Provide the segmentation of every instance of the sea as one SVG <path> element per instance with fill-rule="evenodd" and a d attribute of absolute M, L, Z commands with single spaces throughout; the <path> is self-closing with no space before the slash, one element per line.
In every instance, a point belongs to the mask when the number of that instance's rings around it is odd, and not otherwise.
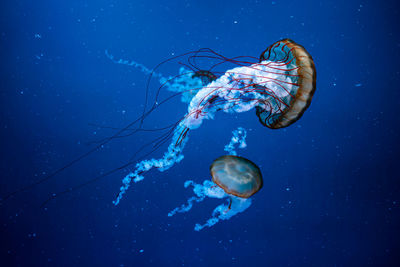
<path fill-rule="evenodd" d="M 212 266 L 400 266 L 400 117 L 399 113 L 400 101 L 400 5 L 398 1 L 346 0 L 307 1 L 219 0 L 86 0 L 52 1 L 2 0 L 0 7 L 0 266 Z M 182 134 L 179 140 L 173 138 L 174 129 L 190 110 L 188 102 L 182 101 L 181 93 L 168 90 L 182 75 L 181 69 L 192 71 L 207 70 L 218 79 L 234 68 L 259 62 L 260 55 L 276 41 L 290 39 L 307 50 L 315 65 L 315 92 L 309 106 L 298 120 L 287 127 L 272 130 L 261 123 L 254 108 L 245 112 L 214 111 L 200 126 Z M 234 214 L 236 206 L 229 207 L 230 194 L 218 199 L 203 184 L 212 180 L 210 168 L 214 160 L 230 153 L 225 148 L 233 139 L 236 154 L 258 165 L 262 175 L 263 187 L 250 198 L 251 206 Z M 244 144 L 234 136 L 237 128 L 246 132 Z M 184 145 L 176 158 L 169 157 L 170 150 Z M 187 211 L 171 215 L 171 210 L 186 206 Z M 195 188 L 203 190 L 203 197 L 196 195 Z M 184 83 L 185 90 L 192 90 L 190 83 Z M 115 202 L 120 195 L 124 191 L 117 206 Z"/>

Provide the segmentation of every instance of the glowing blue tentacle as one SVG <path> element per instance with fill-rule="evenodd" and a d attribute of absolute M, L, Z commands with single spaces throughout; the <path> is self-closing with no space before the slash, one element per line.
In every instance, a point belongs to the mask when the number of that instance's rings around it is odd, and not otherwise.
<path fill-rule="evenodd" d="M 238 127 L 237 129 L 232 132 L 233 135 L 231 139 L 230 143 L 225 146 L 224 151 L 228 152 L 229 155 L 237 155 L 237 153 L 235 150 L 235 145 L 237 145 L 239 146 L 237 147 L 242 149 L 247 147 L 246 140 L 247 135 L 247 131 L 243 128 L 242 127 Z"/>
<path fill-rule="evenodd" d="M 134 171 L 125 176 L 122 180 L 123 184 L 120 188 L 120 192 L 117 197 L 113 202 L 114 205 L 118 205 L 123 196 L 129 188 L 129 187 L 132 182 L 136 183 L 144 179 L 143 173 L 147 172 L 152 169 L 155 168 L 162 172 L 172 167 L 176 163 L 180 162 L 184 157 L 182 153 L 181 153 L 188 139 L 187 135 L 184 139 L 180 139 L 183 132 L 186 128 L 180 124 L 175 130 L 172 140 L 167 150 L 164 155 L 161 159 L 152 159 L 144 160 L 136 164 Z"/>
<path fill-rule="evenodd" d="M 169 218 L 177 213 L 183 213 L 187 212 L 192 208 L 193 204 L 193 202 L 199 202 L 203 201 L 205 197 L 192 197 L 188 199 L 186 204 L 182 204 L 182 206 L 180 207 L 175 208 L 175 209 L 168 213 Z"/>
<path fill-rule="evenodd" d="M 121 59 L 117 60 L 113 55 L 108 52 L 108 50 L 105 50 L 105 54 L 109 59 L 115 63 L 134 67 L 138 69 L 145 74 L 148 75 L 152 74 L 152 77 L 158 78 L 159 83 L 165 87 L 169 91 L 174 92 L 181 93 L 181 101 L 184 103 L 190 103 L 191 100 L 196 94 L 203 86 L 201 78 L 197 77 L 193 77 L 193 71 L 188 70 L 183 67 L 179 68 L 179 75 L 175 77 L 166 77 L 159 73 L 153 70 L 148 68 L 144 65 L 133 60 L 125 60 Z"/>
<path fill-rule="evenodd" d="M 127 65 L 128 66 L 132 66 L 139 69 L 139 70 L 147 75 L 153 74 L 153 77 L 157 77 L 161 78 L 163 77 L 162 74 L 154 72 L 153 70 L 148 68 L 142 64 L 135 61 L 131 60 L 130 61 L 121 59 L 117 60 L 113 55 L 108 52 L 108 50 L 105 50 L 105 55 L 112 61 L 117 64 Z"/>
<path fill-rule="evenodd" d="M 226 204 L 222 204 L 216 207 L 213 212 L 211 218 L 207 220 L 205 224 L 201 225 L 200 224 L 196 224 L 194 228 L 195 231 L 199 231 L 206 227 L 211 227 L 217 223 L 221 220 L 227 220 L 239 213 L 242 212 L 248 208 L 251 204 L 251 199 L 239 198 L 240 197 L 230 196 L 232 203 L 231 201 L 230 207 Z"/>

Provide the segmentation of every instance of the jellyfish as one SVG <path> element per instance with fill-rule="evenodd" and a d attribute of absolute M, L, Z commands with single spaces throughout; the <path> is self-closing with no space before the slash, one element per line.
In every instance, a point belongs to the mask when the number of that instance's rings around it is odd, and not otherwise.
<path fill-rule="evenodd" d="M 199 231 L 206 227 L 210 227 L 222 220 L 227 220 L 239 213 L 247 209 L 251 204 L 251 196 L 260 190 L 263 184 L 261 172 L 257 165 L 245 158 L 232 155 L 225 155 L 215 159 L 210 168 L 212 181 L 206 180 L 201 184 L 197 184 L 190 180 L 185 182 L 183 186 L 187 187 L 192 186 L 196 196 L 190 198 L 187 203 L 171 211 L 167 216 L 172 216 L 178 213 L 188 212 L 192 207 L 194 202 L 202 202 L 206 197 L 223 199 L 228 198 L 228 203 L 222 204 L 215 208 L 210 219 L 204 224 L 196 224 L 194 230 Z"/>
<path fill-rule="evenodd" d="M 229 113 L 240 113 L 248 111 L 254 108 L 261 124 L 272 129 L 277 129 L 289 126 L 298 120 L 309 106 L 316 87 L 316 74 L 313 60 L 309 53 L 300 45 L 289 39 L 285 39 L 270 45 L 261 55 L 258 63 L 254 63 L 221 57 L 221 59 L 237 65 L 238 66 L 228 70 L 219 77 L 200 89 L 189 103 L 187 112 L 177 123 L 171 133 L 172 137 L 169 145 L 163 157 L 142 160 L 136 164 L 134 170 L 123 178 L 119 193 L 113 203 L 117 205 L 132 184 L 143 180 L 145 173 L 153 169 L 164 171 L 183 160 L 184 156 L 182 152 L 187 141 L 189 131 L 199 128 L 205 120 L 214 118 L 218 111 Z"/>
<path fill-rule="evenodd" d="M 137 150 L 133 157 L 145 148 L 151 146 L 151 151 L 122 165 L 99 176 L 51 196 L 48 201 L 60 195 L 83 187 L 103 177 L 122 169 L 128 169 L 129 173 L 122 178 L 122 184 L 114 201 L 114 205 L 118 205 L 132 184 L 142 181 L 150 170 L 165 171 L 183 160 L 184 156 L 183 152 L 185 145 L 189 139 L 189 132 L 198 128 L 207 120 L 215 118 L 218 112 L 223 112 L 232 114 L 246 112 L 254 109 L 260 123 L 271 129 L 278 129 L 289 126 L 298 120 L 309 106 L 316 87 L 316 72 L 312 57 L 302 46 L 289 39 L 284 39 L 272 44 L 263 52 L 259 58 L 242 56 L 231 58 L 225 57 L 209 49 L 202 49 L 177 56 L 162 62 L 159 65 L 180 57 L 187 56 L 189 61 L 186 65 L 190 70 L 182 69 L 176 77 L 165 77 L 153 69 L 149 69 L 137 62 L 125 60 L 117 60 L 106 50 L 106 56 L 116 63 L 136 67 L 144 73 L 149 74 L 149 81 L 153 78 L 157 78 L 161 85 L 155 94 L 154 104 L 148 105 L 147 97 L 148 83 L 146 89 L 146 96 L 142 113 L 133 121 L 125 127 L 119 129 L 111 136 L 99 141 L 96 146 L 45 177 L 3 197 L 2 201 L 17 193 L 22 192 L 46 181 L 98 150 L 113 139 L 123 137 L 147 130 L 157 131 L 157 129 L 143 129 L 144 120 L 175 96 L 181 96 L 182 101 L 188 103 L 187 112 L 172 124 L 158 130 L 167 130 L 162 135 L 150 143 L 146 143 Z M 198 68 L 194 62 L 200 59 L 215 61 L 212 66 L 205 68 Z M 162 156 L 150 158 L 150 154 L 155 153 L 163 144 L 168 144 Z M 175 94 L 161 99 L 159 92 L 165 88 Z M 228 64 L 235 65 L 223 71 L 217 71 Z M 230 149 L 228 145 L 226 152 Z"/>

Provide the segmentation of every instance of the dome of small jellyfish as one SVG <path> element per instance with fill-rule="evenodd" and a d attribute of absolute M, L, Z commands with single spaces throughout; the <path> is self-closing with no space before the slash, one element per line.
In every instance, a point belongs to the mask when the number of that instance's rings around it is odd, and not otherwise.
<path fill-rule="evenodd" d="M 309 106 L 316 88 L 316 72 L 314 62 L 310 54 L 306 51 L 304 47 L 289 39 L 284 39 L 273 44 L 266 49 L 260 56 L 260 62 L 268 62 L 272 74 L 280 75 L 280 77 L 275 79 L 271 79 L 269 83 L 264 86 L 266 94 L 274 94 L 279 101 L 277 101 L 272 98 L 266 99 L 264 107 L 256 106 L 256 113 L 261 123 L 268 128 L 275 129 L 286 127 L 297 121 Z"/>
<path fill-rule="evenodd" d="M 228 194 L 243 198 L 248 198 L 261 189 L 263 182 L 261 172 L 257 165 L 245 158 L 231 155 L 225 155 L 216 159 L 212 164 L 210 168 L 213 182 L 223 189 Z"/>

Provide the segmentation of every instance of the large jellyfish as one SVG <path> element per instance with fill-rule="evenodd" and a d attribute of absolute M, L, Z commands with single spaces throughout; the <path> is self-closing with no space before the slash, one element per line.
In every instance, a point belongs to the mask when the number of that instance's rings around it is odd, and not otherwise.
<path fill-rule="evenodd" d="M 260 170 L 256 164 L 245 158 L 232 155 L 227 155 L 217 158 L 211 165 L 210 169 L 212 181 L 206 180 L 201 184 L 197 184 L 190 180 L 185 182 L 184 187 L 193 186 L 193 190 L 196 196 L 189 199 L 186 205 L 176 208 L 167 215 L 172 216 L 178 212 L 182 213 L 188 211 L 192 208 L 193 202 L 202 202 L 206 197 L 217 198 L 228 198 L 229 203 L 220 205 L 215 208 L 212 214 L 212 218 L 208 219 L 204 225 L 196 224 L 194 229 L 198 231 L 206 227 L 211 227 L 220 220 L 227 220 L 238 213 L 242 212 L 251 205 L 251 201 L 250 197 L 261 189 L 263 183 Z"/>
<path fill-rule="evenodd" d="M 113 203 L 117 205 L 132 183 L 136 183 L 144 179 L 144 174 L 153 168 L 161 171 L 165 171 L 184 158 L 182 152 L 187 141 L 189 131 L 200 127 L 204 120 L 214 118 L 217 111 L 221 111 L 229 113 L 239 113 L 248 111 L 254 108 L 259 119 L 262 124 L 272 129 L 287 127 L 299 119 L 310 104 L 316 87 L 316 74 L 313 60 L 306 50 L 300 45 L 289 39 L 284 39 L 273 44 L 262 53 L 259 62 L 251 64 L 235 59 L 227 59 L 221 56 L 223 59 L 239 66 L 227 71 L 218 78 L 200 89 L 189 103 L 187 114 L 177 122 L 172 134 L 172 139 L 163 157 L 144 160 L 137 163 L 133 171 L 123 178 L 123 184 L 117 197 Z"/>

